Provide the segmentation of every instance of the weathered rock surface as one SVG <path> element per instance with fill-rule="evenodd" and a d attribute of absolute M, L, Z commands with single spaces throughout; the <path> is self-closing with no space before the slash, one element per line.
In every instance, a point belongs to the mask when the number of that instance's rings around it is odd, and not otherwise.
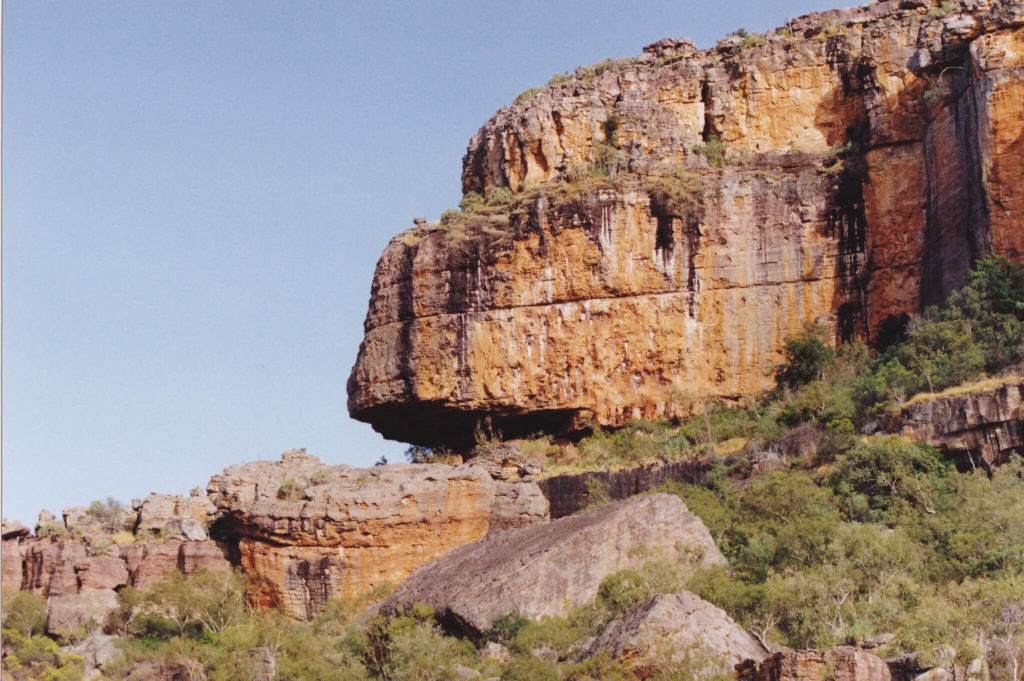
<path fill-rule="evenodd" d="M 625 499 L 657 487 L 669 481 L 680 480 L 692 483 L 700 482 L 705 471 L 712 466 L 712 462 L 695 460 L 651 465 L 615 471 L 593 471 L 575 474 L 567 474 L 540 479 L 536 482 L 550 503 L 552 520 L 578 512 L 594 502 L 593 489 L 605 491 L 609 500 Z"/>
<path fill-rule="evenodd" d="M 474 424 L 487 415 L 508 437 L 539 430 L 573 432 L 587 416 L 606 426 L 631 419 L 685 413 L 711 399 L 726 399 L 767 388 L 784 339 L 808 320 L 823 321 L 840 338 L 870 337 L 888 315 L 921 310 L 964 282 L 971 259 L 989 251 L 1024 258 L 1024 115 L 1024 8 L 1015 0 L 971 0 L 966 10 L 930 0 L 910 3 L 888 0 L 857 9 L 812 14 L 745 46 L 737 38 L 699 52 L 683 41 L 658 42 L 639 57 L 602 70 L 591 67 L 497 112 L 471 140 L 463 165 L 463 188 L 478 191 L 505 185 L 520 194 L 505 214 L 441 227 L 420 226 L 392 240 L 377 265 L 360 353 L 348 384 L 350 413 L 388 437 L 426 445 L 466 446 Z M 596 161 L 611 115 L 617 116 L 615 180 L 584 188 L 563 181 Z M 724 167 L 713 166 L 693 148 L 715 136 L 725 143 Z M 666 200 L 651 181 L 671 175 L 685 168 L 675 200 Z"/>
<path fill-rule="evenodd" d="M 942 396 L 911 404 L 903 410 L 900 431 L 902 435 L 933 446 L 955 457 L 962 466 L 987 468 L 1006 461 L 1010 453 L 1024 451 L 1024 422 L 1021 411 L 1024 381 L 1014 379 L 994 389 L 958 395 Z"/>
<path fill-rule="evenodd" d="M 129 574 L 124 560 L 117 558 L 90 557 L 78 561 L 75 566 L 78 583 L 80 590 L 112 590 L 129 583 Z"/>
<path fill-rule="evenodd" d="M 180 531 L 183 522 L 191 521 L 195 525 L 204 527 L 215 519 L 216 507 L 206 495 L 191 495 L 187 497 L 175 495 L 151 493 L 142 503 L 138 515 L 137 529 L 156 532 L 162 531 L 170 525 L 170 532 Z"/>
<path fill-rule="evenodd" d="M 5 588 L 20 590 L 24 579 L 23 570 L 23 553 L 19 539 L 4 539 L 0 545 L 0 571 L 0 580 Z"/>
<path fill-rule="evenodd" d="M 590 646 L 588 656 L 604 651 L 613 657 L 630 663 L 636 675 L 643 679 L 655 671 L 658 665 L 667 662 L 681 662 L 689 653 L 697 677 L 730 673 L 738 663 L 751 659 L 760 662 L 770 653 L 722 610 L 691 593 L 685 591 L 680 593 L 658 595 L 637 606 L 603 630 Z"/>
<path fill-rule="evenodd" d="M 68 593 L 47 598 L 46 630 L 52 634 L 63 635 L 71 634 L 91 624 L 101 625 L 107 615 L 117 607 L 117 593 L 107 588 L 102 590 L 88 590 L 77 593 Z"/>
<path fill-rule="evenodd" d="M 30 542 L 24 548 L 24 576 L 23 588 L 33 591 L 46 598 L 77 593 L 78 583 L 75 569 L 78 562 L 86 558 L 86 549 L 84 545 L 72 540 L 64 540 L 53 542 L 44 540 Z"/>
<path fill-rule="evenodd" d="M 683 559 L 685 554 L 706 565 L 726 563 L 704 525 L 677 496 L 658 494 L 615 502 L 589 512 L 493 535 L 455 550 L 414 572 L 380 607 L 385 611 L 418 603 L 430 604 L 438 615 L 452 621 L 472 637 L 479 638 L 496 616 L 515 610 L 525 616 L 565 615 L 569 608 L 594 600 L 600 581 L 613 572 L 639 563 L 639 546 Z"/>
<path fill-rule="evenodd" d="M 127 549 L 125 556 L 126 567 L 131 576 L 132 584 L 136 589 L 147 590 L 155 583 L 166 580 L 177 570 L 187 577 L 192 576 L 203 570 L 228 570 L 233 566 L 231 546 L 213 541 L 197 542 L 172 540 L 163 542 L 134 544 Z"/>
<path fill-rule="evenodd" d="M 328 597 L 355 597 L 387 582 L 398 583 L 422 565 L 455 548 L 485 537 L 488 533 L 548 519 L 548 503 L 535 484 L 529 482 L 507 483 L 495 481 L 482 465 L 398 464 L 362 469 L 345 466 L 326 466 L 316 458 L 297 451 L 284 454 L 279 462 L 257 462 L 229 468 L 210 480 L 209 489 L 223 516 L 219 530 L 239 537 L 241 567 L 256 578 L 256 600 L 264 605 L 279 607 L 292 617 L 309 618 L 321 610 Z"/>
<path fill-rule="evenodd" d="M 30 535 L 31 531 L 21 523 L 17 521 L 8 521 L 5 519 L 2 524 L 2 539 L 5 540 L 18 539 L 26 537 Z"/>
<path fill-rule="evenodd" d="M 84 639 L 66 650 L 71 653 L 82 657 L 85 665 L 82 681 L 94 681 L 103 678 L 102 667 L 110 661 L 122 656 L 123 652 L 115 643 L 116 637 L 104 634 L 101 629 L 97 629 Z"/>
<path fill-rule="evenodd" d="M 891 681 L 891 674 L 885 661 L 870 652 L 851 647 L 840 647 L 823 651 L 809 650 L 776 653 L 758 664 L 751 660 L 737 666 L 738 681 Z"/>

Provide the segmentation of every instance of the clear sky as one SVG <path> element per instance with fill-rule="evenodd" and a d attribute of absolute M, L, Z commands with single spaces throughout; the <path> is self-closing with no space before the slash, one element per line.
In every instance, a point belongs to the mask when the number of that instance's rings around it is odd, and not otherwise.
<path fill-rule="evenodd" d="M 386 441 L 347 415 L 345 384 L 358 349 L 374 265 L 389 239 L 422 215 L 432 220 L 460 201 L 460 161 L 470 137 L 494 111 L 555 74 L 608 58 L 630 57 L 661 38 L 687 36 L 704 48 L 740 27 L 763 32 L 793 16 L 837 6 L 835 0 L 570 1 L 356 2 L 6 0 L 3 4 L 2 275 L 2 500 L 4 516 L 31 524 L 42 507 L 54 511 L 111 495 L 125 502 L 152 492 L 184 493 L 234 462 L 277 458 L 286 448 L 303 447 L 329 464 L 371 465 L 382 456 L 401 462 L 405 445 Z"/>

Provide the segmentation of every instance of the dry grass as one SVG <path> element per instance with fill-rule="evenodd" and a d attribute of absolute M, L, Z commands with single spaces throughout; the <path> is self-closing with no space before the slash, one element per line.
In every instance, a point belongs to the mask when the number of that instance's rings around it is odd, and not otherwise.
<path fill-rule="evenodd" d="M 936 393 L 926 392 L 918 393 L 905 403 L 904 408 L 917 404 L 945 398 L 953 397 L 982 392 L 993 391 L 1007 384 L 1024 382 L 1024 376 L 1016 372 L 1005 376 L 997 377 L 986 377 L 970 382 L 951 387 Z"/>
<path fill-rule="evenodd" d="M 736 437 L 714 444 L 713 451 L 716 456 L 727 456 L 740 453 L 746 449 L 750 442 L 748 438 L 739 437 Z"/>

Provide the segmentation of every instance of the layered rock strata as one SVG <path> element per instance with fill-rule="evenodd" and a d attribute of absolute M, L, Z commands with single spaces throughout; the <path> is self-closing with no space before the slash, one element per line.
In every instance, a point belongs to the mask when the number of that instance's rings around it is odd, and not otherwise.
<path fill-rule="evenodd" d="M 737 666 L 737 678 L 741 681 L 890 681 L 892 677 L 887 663 L 872 653 L 852 647 L 841 647 L 822 651 L 808 650 L 783 652 L 777 653 L 758 663 L 751 660 Z"/>
<path fill-rule="evenodd" d="M 391 241 L 377 265 L 360 353 L 349 381 L 349 412 L 388 437 L 426 445 L 467 446 L 475 424 L 487 417 L 509 437 L 538 430 L 571 433 L 588 417 L 604 425 L 620 425 L 629 419 L 688 413 L 708 400 L 729 399 L 767 387 L 784 339 L 812 319 L 826 324 L 838 339 L 871 337 L 889 315 L 917 311 L 963 284 L 972 259 L 991 250 L 1019 260 L 1024 254 L 1024 205 L 1020 188 L 1024 169 L 1024 7 L 1012 0 L 971 0 L 961 3 L 885 1 L 861 8 L 808 15 L 764 36 L 728 39 L 700 52 L 686 41 L 661 41 L 637 58 L 581 69 L 498 112 L 470 141 L 462 173 L 466 191 L 506 187 L 517 193 L 507 209 L 487 209 L 445 225 L 421 225 Z"/>
<path fill-rule="evenodd" d="M 697 565 L 713 565 L 726 563 L 701 520 L 691 513 L 678 497 L 662 493 L 615 502 L 586 513 L 496 534 L 455 550 L 414 572 L 379 608 L 385 612 L 419 603 L 431 605 L 442 620 L 478 641 L 496 616 L 515 610 L 525 617 L 564 616 L 570 608 L 595 600 L 600 582 L 611 573 L 641 564 L 645 556 L 657 555 L 668 559 L 691 560 Z"/>
<path fill-rule="evenodd" d="M 1021 410 L 1024 381 L 1015 378 L 993 389 L 936 397 L 913 403 L 903 409 L 900 431 L 905 437 L 934 446 L 956 459 L 959 465 L 966 468 L 982 467 L 988 469 L 1007 460 L 1012 452 L 1024 453 L 1024 415 Z"/>
<path fill-rule="evenodd" d="M 255 590 L 251 595 L 260 605 L 278 607 L 290 616 L 306 620 L 319 612 L 329 597 L 358 597 L 386 583 L 399 583 L 420 566 L 458 547 L 485 537 L 491 530 L 512 528 L 548 519 L 548 503 L 534 482 L 508 483 L 494 480 L 483 465 L 399 464 L 362 469 L 345 466 L 325 466 L 316 458 L 300 452 L 286 453 L 279 462 L 259 462 L 230 467 L 210 480 L 209 489 L 222 515 L 214 531 L 237 537 L 241 568 L 254 579 Z"/>

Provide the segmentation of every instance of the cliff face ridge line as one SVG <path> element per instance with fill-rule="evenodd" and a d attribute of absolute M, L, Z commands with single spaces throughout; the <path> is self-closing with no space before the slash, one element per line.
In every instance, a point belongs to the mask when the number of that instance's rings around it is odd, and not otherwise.
<path fill-rule="evenodd" d="M 465 446 L 478 420 L 488 417 L 509 437 L 537 431 L 572 433 L 588 418 L 611 427 L 632 419 L 685 414 L 703 404 L 765 389 L 785 337 L 813 319 L 828 325 L 837 339 L 870 338 L 889 315 L 919 311 L 964 283 L 970 263 L 985 252 L 1024 258 L 1020 180 L 1024 172 L 1024 7 L 1008 0 L 973 0 L 957 3 L 891 1 L 801 17 L 762 37 L 731 37 L 704 51 L 681 39 L 656 42 L 638 58 L 579 69 L 499 111 L 471 138 L 463 166 L 463 190 L 483 193 L 504 186 L 516 193 L 505 211 L 490 209 L 447 225 L 421 225 L 393 239 L 378 262 L 359 355 L 349 380 L 349 412 L 387 437 L 429 446 Z"/>

